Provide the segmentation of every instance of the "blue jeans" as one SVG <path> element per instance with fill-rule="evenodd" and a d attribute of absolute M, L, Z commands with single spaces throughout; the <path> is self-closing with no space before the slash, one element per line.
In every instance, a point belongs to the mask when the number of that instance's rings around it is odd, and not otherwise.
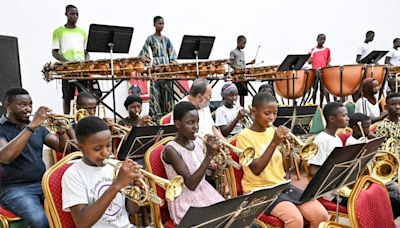
<path fill-rule="evenodd" d="M 40 181 L 32 184 L 20 185 L 11 187 L 0 193 L 0 204 L 18 216 L 24 219 L 25 223 L 30 227 L 44 228 L 49 227 L 48 221 L 43 208 L 42 204 L 44 200 L 44 196 L 42 190 Z"/>

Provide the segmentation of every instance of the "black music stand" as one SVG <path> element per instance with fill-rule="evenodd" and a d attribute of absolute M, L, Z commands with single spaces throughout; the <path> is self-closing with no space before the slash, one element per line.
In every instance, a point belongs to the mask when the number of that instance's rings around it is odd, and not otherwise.
<path fill-rule="evenodd" d="M 282 107 L 278 107 L 277 117 L 274 123 L 275 126 L 284 125 L 290 129 L 295 134 L 309 134 L 309 126 L 315 114 L 318 106 L 312 106 L 296 106 Z"/>
<path fill-rule="evenodd" d="M 119 160 L 123 160 L 128 157 L 134 160 L 137 159 L 143 159 L 144 155 L 149 147 L 153 145 L 162 139 L 169 136 L 176 136 L 177 132 L 175 125 L 165 125 L 163 126 L 156 126 L 134 127 L 132 128 L 126 140 L 122 144 L 117 156 Z"/>
<path fill-rule="evenodd" d="M 250 226 L 260 214 L 264 212 L 274 201 L 279 193 L 288 187 L 288 182 L 286 182 L 281 185 L 276 186 L 266 189 L 259 190 L 247 195 L 245 195 L 231 199 L 206 207 L 198 208 L 190 207 L 178 226 L 178 228 L 189 227 L 214 228 L 225 227 L 241 228 Z"/>
<path fill-rule="evenodd" d="M 196 71 L 198 77 L 199 75 L 198 60 L 201 59 L 208 59 L 212 50 L 213 45 L 215 40 L 215 36 L 202 36 L 184 35 L 179 52 L 178 57 L 178 59 L 195 59 L 196 61 Z"/>
<path fill-rule="evenodd" d="M 301 70 L 303 66 L 310 57 L 312 55 L 308 54 L 303 54 L 305 55 L 287 55 L 283 62 L 278 67 L 277 71 L 292 71 L 292 94 L 293 106 L 296 106 L 296 102 L 294 96 L 295 89 L 295 84 L 294 79 L 297 78 L 297 70 Z M 287 80 L 287 97 L 289 97 L 289 79 L 285 79 Z M 306 82 L 308 81 L 306 78 Z"/>
<path fill-rule="evenodd" d="M 116 117 L 115 92 L 115 81 L 113 61 L 113 53 L 129 53 L 129 50 L 133 32 L 134 29 L 131 27 L 126 27 L 103 25 L 95 24 L 91 24 L 90 26 L 87 47 L 87 52 L 109 52 L 110 54 L 111 69 L 112 85 L 113 109 L 112 109 L 114 116 L 114 122 L 116 122 Z M 102 97 L 100 100 L 105 106 L 109 108 L 103 101 L 105 97 Z"/>
<path fill-rule="evenodd" d="M 384 137 L 371 140 L 367 143 L 362 143 L 344 147 L 339 147 L 335 148 L 314 176 L 299 199 L 299 203 L 307 202 L 312 199 L 317 198 L 330 191 L 339 189 L 341 187 L 355 183 L 356 179 L 361 175 L 368 162 L 374 157 L 379 147 L 384 140 Z M 334 192 L 334 196 L 336 197 L 337 205 L 336 213 L 338 219 L 338 210 L 340 199 L 338 192 Z"/>
<path fill-rule="evenodd" d="M 377 64 L 381 58 L 387 54 L 389 52 L 387 51 L 373 51 L 370 53 L 360 61 L 360 63 L 365 64 Z"/>

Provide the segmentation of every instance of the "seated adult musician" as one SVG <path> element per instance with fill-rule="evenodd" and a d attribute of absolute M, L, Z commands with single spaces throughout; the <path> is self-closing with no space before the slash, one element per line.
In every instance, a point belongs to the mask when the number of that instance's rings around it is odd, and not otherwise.
<path fill-rule="evenodd" d="M 386 107 L 388 114 L 385 119 L 378 123 L 376 130 L 376 137 L 386 136 L 386 138 L 382 145 L 390 138 L 393 138 L 400 141 L 400 94 L 398 93 L 390 93 L 386 98 Z M 400 215 L 400 196 L 399 189 L 398 180 L 391 183 L 386 186 L 388 190 L 391 202 L 394 215 L 394 219 Z"/>
<path fill-rule="evenodd" d="M 242 181 L 243 191 L 247 193 L 264 187 L 278 185 L 284 183 L 286 174 L 284 167 L 284 158 L 278 146 L 288 135 L 290 130 L 283 126 L 279 126 L 276 130 L 269 126 L 276 120 L 278 108 L 275 98 L 266 93 L 259 93 L 254 96 L 252 104 L 252 110 L 255 120 L 252 126 L 240 132 L 237 139 L 237 146 L 242 149 L 250 147 L 255 148 L 255 158 L 251 164 L 243 167 L 244 175 Z M 303 227 L 303 218 L 309 221 L 311 228 L 316 228 L 322 222 L 328 220 L 329 216 L 325 208 L 315 199 L 304 203 L 300 205 L 296 204 L 296 198 L 301 197 L 302 191 L 294 186 L 290 185 L 288 189 L 284 191 L 266 212 L 277 217 L 284 222 L 285 227 Z"/>
<path fill-rule="evenodd" d="M 213 135 L 222 140 L 226 140 L 220 131 L 216 126 L 211 114 L 210 110 L 209 105 L 212 95 L 212 88 L 210 84 L 206 79 L 202 78 L 198 78 L 194 80 L 194 81 L 189 91 L 189 95 L 183 98 L 180 102 L 184 101 L 188 101 L 194 105 L 198 108 L 199 118 L 199 132 L 202 134 L 209 134 Z M 173 118 L 171 118 L 171 124 L 173 124 Z"/>
<path fill-rule="evenodd" d="M 142 102 L 143 104 L 141 97 L 136 95 L 129 95 L 126 99 L 124 103 L 125 108 L 128 112 L 129 116 L 119 121 L 118 124 L 131 128 L 134 126 L 143 126 L 147 125 L 151 123 L 152 119 L 149 115 L 143 116 L 145 117 L 140 117 L 140 115 L 142 111 Z"/>
<path fill-rule="evenodd" d="M 62 151 L 68 139 L 64 129 L 59 128 L 56 135 L 51 134 L 48 130 L 40 125 L 47 119 L 48 114 L 51 110 L 46 107 L 40 107 L 36 112 L 31 122 L 29 118 L 32 111 L 32 100 L 29 94 L 25 89 L 19 88 L 12 88 L 7 91 L 5 95 L 5 104 L 7 113 L 0 118 L 0 204 L 23 219 L 29 227 L 37 227 L 39 228 L 48 227 L 48 221 L 42 205 L 44 198 L 41 186 L 42 177 L 45 171 L 45 165 L 42 158 L 43 143 L 53 149 Z"/>

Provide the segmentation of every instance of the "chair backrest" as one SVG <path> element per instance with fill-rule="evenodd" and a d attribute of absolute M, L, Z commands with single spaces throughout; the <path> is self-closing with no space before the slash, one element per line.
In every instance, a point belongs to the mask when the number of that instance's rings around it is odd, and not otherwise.
<path fill-rule="evenodd" d="M 46 171 L 43 177 L 42 182 L 42 187 L 45 198 L 44 206 L 45 210 L 47 216 L 49 221 L 50 227 L 56 227 L 71 228 L 75 227 L 75 225 L 71 215 L 69 212 L 64 212 L 62 209 L 62 189 L 61 182 L 63 175 L 68 168 L 73 164 L 68 162 L 82 157 L 82 152 L 75 152 L 68 155 L 55 164 Z"/>
<path fill-rule="evenodd" d="M 395 227 L 389 195 L 385 185 L 370 176 L 366 175 L 367 176 L 362 176 L 360 180 L 358 180 L 349 197 L 349 215 L 351 226 L 356 228 L 373 227 Z"/>
<path fill-rule="evenodd" d="M 241 181 L 243 177 L 244 173 L 242 168 L 238 169 L 236 169 L 231 166 L 229 168 L 230 173 L 234 175 L 230 175 L 231 177 L 231 188 L 232 196 L 235 197 L 242 195 L 243 193 Z M 239 162 L 239 158 L 235 152 L 230 151 L 230 154 L 234 161 Z M 237 135 L 236 135 L 229 139 L 229 143 L 235 146 L 236 146 Z"/>
<path fill-rule="evenodd" d="M 171 112 L 167 114 L 162 117 L 161 117 L 160 121 L 160 125 L 169 125 L 171 123 L 172 113 L 173 112 Z"/>
<path fill-rule="evenodd" d="M 350 118 L 355 112 L 355 103 L 352 101 L 347 101 L 342 104 L 346 107 L 348 116 Z"/>
<path fill-rule="evenodd" d="M 148 149 L 145 155 L 145 163 L 147 171 L 152 173 L 158 176 L 163 178 L 168 179 L 165 170 L 164 166 L 161 160 L 161 156 L 165 148 L 165 144 L 174 139 L 174 137 L 166 137 L 158 142 Z M 163 227 L 163 224 L 170 220 L 170 217 L 166 200 L 165 199 L 165 190 L 159 186 L 155 184 L 153 180 L 149 179 L 151 189 L 155 190 L 157 195 L 164 200 L 164 204 L 161 206 L 150 202 L 150 206 L 152 217 L 155 221 L 154 220 L 155 227 Z"/>
<path fill-rule="evenodd" d="M 321 132 L 325 129 L 326 123 L 326 122 L 323 116 L 322 109 L 318 106 L 316 110 L 316 112 L 310 124 L 310 133 L 313 134 L 317 134 Z"/>

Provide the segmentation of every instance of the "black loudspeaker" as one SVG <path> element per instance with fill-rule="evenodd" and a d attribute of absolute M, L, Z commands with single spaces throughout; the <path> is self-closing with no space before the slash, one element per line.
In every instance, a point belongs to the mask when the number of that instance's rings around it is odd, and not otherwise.
<path fill-rule="evenodd" d="M 16 37 L 4 36 L 0 35 L 0 114 L 2 115 L 6 112 L 4 105 L 4 97 L 5 93 L 9 88 L 16 87 L 21 87 L 21 77 L 19 57 L 18 46 L 18 42 Z"/>

